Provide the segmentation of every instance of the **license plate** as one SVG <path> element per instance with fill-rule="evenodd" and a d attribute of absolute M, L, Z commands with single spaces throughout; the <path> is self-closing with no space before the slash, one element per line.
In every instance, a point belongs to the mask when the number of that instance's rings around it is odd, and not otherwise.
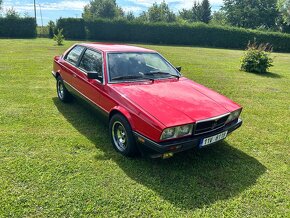
<path fill-rule="evenodd" d="M 227 137 L 227 133 L 229 132 L 225 131 L 227 132 L 224 132 L 214 136 L 202 139 L 200 143 L 200 147 L 203 147 L 214 143 L 224 139 Z"/>

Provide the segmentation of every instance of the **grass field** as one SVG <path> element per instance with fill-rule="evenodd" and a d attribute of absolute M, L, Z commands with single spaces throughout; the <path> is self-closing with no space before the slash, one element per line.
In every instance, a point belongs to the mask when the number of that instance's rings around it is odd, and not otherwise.
<path fill-rule="evenodd" d="M 58 55 L 75 42 L 67 41 L 63 47 L 56 47 L 53 41 L 47 39 L 25 40 L 12 40 L 0 39 L 0 46 L 0 217 L 68 217 L 91 216 L 114 217 L 276 217 L 289 217 L 290 209 L 290 54 L 272 54 L 275 58 L 274 66 L 269 74 L 263 76 L 239 71 L 239 61 L 243 51 L 200 48 L 140 45 L 158 50 L 174 64 L 183 66 L 183 74 L 189 78 L 218 91 L 244 106 L 243 116 L 244 126 L 223 142 L 199 151 L 182 153 L 169 160 L 153 160 L 144 158 L 134 159 L 124 158 L 113 150 L 109 138 L 107 121 L 85 105 L 77 101 L 68 105 L 61 104 L 56 97 L 55 80 L 51 75 L 52 59 L 54 55 Z"/>

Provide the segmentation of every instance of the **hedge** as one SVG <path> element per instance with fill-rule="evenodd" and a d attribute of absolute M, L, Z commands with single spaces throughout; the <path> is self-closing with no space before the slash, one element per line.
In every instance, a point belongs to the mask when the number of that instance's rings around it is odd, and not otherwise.
<path fill-rule="evenodd" d="M 37 34 L 36 31 L 36 23 L 34 18 L 1 18 L 0 16 L 0 37 L 17 38 L 35 38 Z"/>
<path fill-rule="evenodd" d="M 64 35 L 66 39 L 86 39 L 85 24 L 84 20 L 80 18 L 62 18 L 57 21 L 56 29 L 63 29 L 63 35 Z"/>
<path fill-rule="evenodd" d="M 70 38 L 73 36 L 78 35 L 78 39 L 82 39 L 108 41 L 137 42 L 144 43 L 165 44 L 184 45 L 201 46 L 225 48 L 240 49 L 244 49 L 249 41 L 256 39 L 257 42 L 265 43 L 269 43 L 273 45 L 275 51 L 290 52 L 290 34 L 286 34 L 274 32 L 265 32 L 232 27 L 213 26 L 200 23 L 188 24 L 148 23 L 129 22 L 124 20 L 98 20 L 90 22 L 86 22 L 81 19 L 70 18 L 68 19 L 62 19 L 57 22 L 69 24 L 69 26 L 65 25 L 62 25 L 65 37 Z"/>

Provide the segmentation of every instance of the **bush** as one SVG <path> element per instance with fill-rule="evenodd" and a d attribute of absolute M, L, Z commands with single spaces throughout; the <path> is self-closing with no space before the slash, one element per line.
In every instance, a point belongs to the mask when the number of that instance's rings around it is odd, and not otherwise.
<path fill-rule="evenodd" d="M 131 42 L 166 44 L 202 46 L 225 48 L 243 49 L 251 39 L 252 41 L 255 37 L 259 43 L 270 43 L 275 47 L 275 51 L 290 52 L 290 34 L 286 34 L 271 32 L 264 32 L 240 28 L 208 25 L 201 23 L 186 24 L 172 23 L 142 23 L 137 21 L 117 20 L 102 20 L 88 21 L 86 22 L 81 19 L 72 18 L 58 19 L 58 28 L 63 28 L 65 37 L 73 39 L 84 39 L 95 40 Z"/>
<path fill-rule="evenodd" d="M 272 47 L 267 44 L 262 44 L 258 45 L 255 40 L 254 43 L 249 42 L 247 48 L 247 49 L 241 61 L 241 70 L 248 72 L 257 73 L 266 73 L 268 69 L 272 66 L 273 60 L 270 56 L 270 55 L 272 51 Z"/>
<path fill-rule="evenodd" d="M 86 35 L 85 28 L 84 20 L 79 18 L 59 18 L 61 19 L 57 20 L 56 27 L 56 29 L 63 29 L 63 34 L 66 39 L 86 39 Z"/>
<path fill-rule="evenodd" d="M 58 29 L 57 32 L 57 34 L 54 34 L 53 40 L 56 41 L 58 46 L 59 46 L 63 45 L 64 37 L 63 33 L 62 35 L 63 29 Z"/>
<path fill-rule="evenodd" d="M 36 29 L 36 23 L 34 18 L 23 18 L 17 17 L 1 18 L 0 16 L 0 37 L 17 38 L 35 38 L 37 34 Z"/>

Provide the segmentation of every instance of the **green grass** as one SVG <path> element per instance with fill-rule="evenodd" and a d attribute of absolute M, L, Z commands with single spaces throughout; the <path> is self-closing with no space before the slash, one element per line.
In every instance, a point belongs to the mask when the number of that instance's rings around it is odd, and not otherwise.
<path fill-rule="evenodd" d="M 239 60 L 242 55 L 242 51 L 201 48 L 140 45 L 158 50 L 174 64 L 183 66 L 184 75 L 229 97 L 244 106 L 243 116 L 244 126 L 222 142 L 200 151 L 182 153 L 169 160 L 129 159 L 123 157 L 114 151 L 109 140 L 108 127 L 105 119 L 80 102 L 64 105 L 56 98 L 55 81 L 51 75 L 52 59 L 54 55 L 58 55 L 74 43 L 69 41 L 62 47 L 55 46 L 53 41 L 47 39 L 25 40 L 12 40 L 0 39 L 0 46 L 0 217 L 47 217 L 92 216 L 115 217 L 221 217 L 289 217 L 290 200 L 289 195 L 290 167 L 290 54 L 275 54 L 275 65 L 267 75 L 252 74 L 239 71 Z"/>

